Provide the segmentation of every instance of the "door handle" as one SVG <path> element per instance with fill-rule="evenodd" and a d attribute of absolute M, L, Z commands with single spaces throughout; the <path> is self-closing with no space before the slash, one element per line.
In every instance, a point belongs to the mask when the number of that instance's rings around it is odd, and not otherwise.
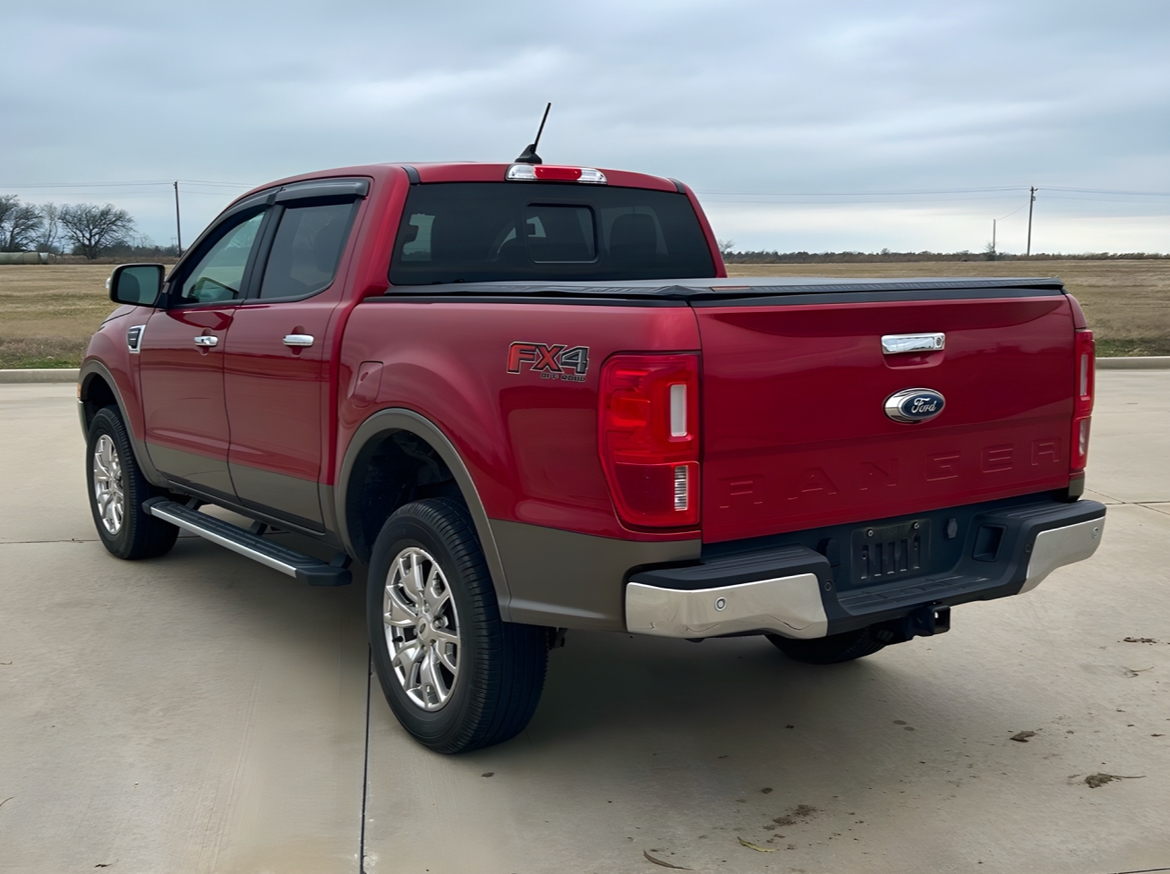
<path fill-rule="evenodd" d="M 315 340 L 314 336 L 306 334 L 289 334 L 284 336 L 283 342 L 286 346 L 295 347 L 310 347 L 314 344 Z"/>
<path fill-rule="evenodd" d="M 200 346 L 211 347 L 218 345 L 219 339 L 217 336 L 211 335 L 197 335 L 194 339 L 195 344 Z"/>
<path fill-rule="evenodd" d="M 888 355 L 916 352 L 931 352 L 945 349 L 945 333 L 939 333 L 921 334 L 883 335 L 881 339 L 883 354 Z"/>

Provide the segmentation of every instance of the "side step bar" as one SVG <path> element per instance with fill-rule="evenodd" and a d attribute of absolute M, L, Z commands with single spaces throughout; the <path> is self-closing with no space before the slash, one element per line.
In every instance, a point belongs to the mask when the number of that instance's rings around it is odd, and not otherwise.
<path fill-rule="evenodd" d="M 174 501 L 159 497 L 144 502 L 143 507 L 150 514 L 307 584 L 317 586 L 342 586 L 352 583 L 352 574 L 347 567 L 329 563 L 269 541 L 247 530 Z"/>

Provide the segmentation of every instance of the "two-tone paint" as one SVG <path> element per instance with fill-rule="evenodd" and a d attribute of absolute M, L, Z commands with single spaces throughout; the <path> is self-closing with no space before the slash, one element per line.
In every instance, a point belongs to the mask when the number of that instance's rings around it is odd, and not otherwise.
<path fill-rule="evenodd" d="M 694 204 L 716 267 L 716 277 L 655 291 L 644 281 L 616 291 L 551 295 L 448 287 L 397 294 L 386 279 L 395 235 L 410 185 L 503 180 L 508 165 L 448 164 L 355 167 L 283 180 L 245 195 L 240 203 L 320 178 L 368 179 L 333 285 L 305 301 L 269 303 L 256 299 L 171 309 L 120 308 L 103 326 L 87 351 L 80 384 L 83 423 L 107 401 L 121 406 L 150 479 L 336 545 L 363 562 L 369 557 L 370 521 L 358 496 L 375 446 L 402 431 L 428 446 L 470 507 L 506 620 L 567 627 L 625 629 L 625 585 L 636 568 L 698 561 L 709 546 L 1028 495 L 1068 492 L 1074 331 L 1080 311 L 1058 285 L 965 287 L 938 292 L 945 282 L 902 289 L 889 285 L 729 283 L 709 226 L 690 189 L 672 180 L 604 169 L 608 184 L 676 192 Z M 680 529 L 634 529 L 618 519 L 597 447 L 599 374 L 607 357 L 630 353 L 696 353 L 701 363 L 701 524 Z M 945 413 L 911 427 L 885 416 L 883 402 L 898 392 L 927 384 L 946 397 Z M 882 336 L 945 333 L 946 346 L 888 353 Z M 125 332 L 145 323 L 140 353 L 130 353 Z M 571 379 L 549 379 L 548 360 L 573 373 Z M 570 361 L 557 358 L 569 350 L 588 350 Z M 285 343 L 291 334 L 313 342 Z"/>

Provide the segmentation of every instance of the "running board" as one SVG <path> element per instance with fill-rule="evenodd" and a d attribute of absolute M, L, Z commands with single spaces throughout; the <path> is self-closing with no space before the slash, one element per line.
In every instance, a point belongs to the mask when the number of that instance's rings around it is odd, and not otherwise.
<path fill-rule="evenodd" d="M 159 497 L 144 502 L 143 507 L 149 514 L 310 585 L 319 586 L 343 586 L 351 583 L 352 575 L 347 567 L 329 563 L 269 541 L 247 530 L 174 501 Z"/>

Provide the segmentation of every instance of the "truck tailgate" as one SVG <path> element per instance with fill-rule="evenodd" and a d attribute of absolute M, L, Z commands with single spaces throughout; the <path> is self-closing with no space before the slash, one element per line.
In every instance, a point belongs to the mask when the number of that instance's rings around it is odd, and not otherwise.
<path fill-rule="evenodd" d="M 702 343 L 702 525 L 704 542 L 716 542 L 909 514 L 956 505 L 1067 487 L 1074 386 L 1074 329 L 1070 300 L 1060 291 L 1019 289 L 1015 294 L 967 292 L 962 299 L 906 300 L 894 295 L 836 295 L 824 304 L 811 295 L 694 302 Z M 931 388 L 946 398 L 942 412 L 931 420 L 906 425 L 885 415 L 885 400 L 898 391 Z M 883 352 L 882 335 L 945 333 L 942 351 L 893 354 Z"/>

